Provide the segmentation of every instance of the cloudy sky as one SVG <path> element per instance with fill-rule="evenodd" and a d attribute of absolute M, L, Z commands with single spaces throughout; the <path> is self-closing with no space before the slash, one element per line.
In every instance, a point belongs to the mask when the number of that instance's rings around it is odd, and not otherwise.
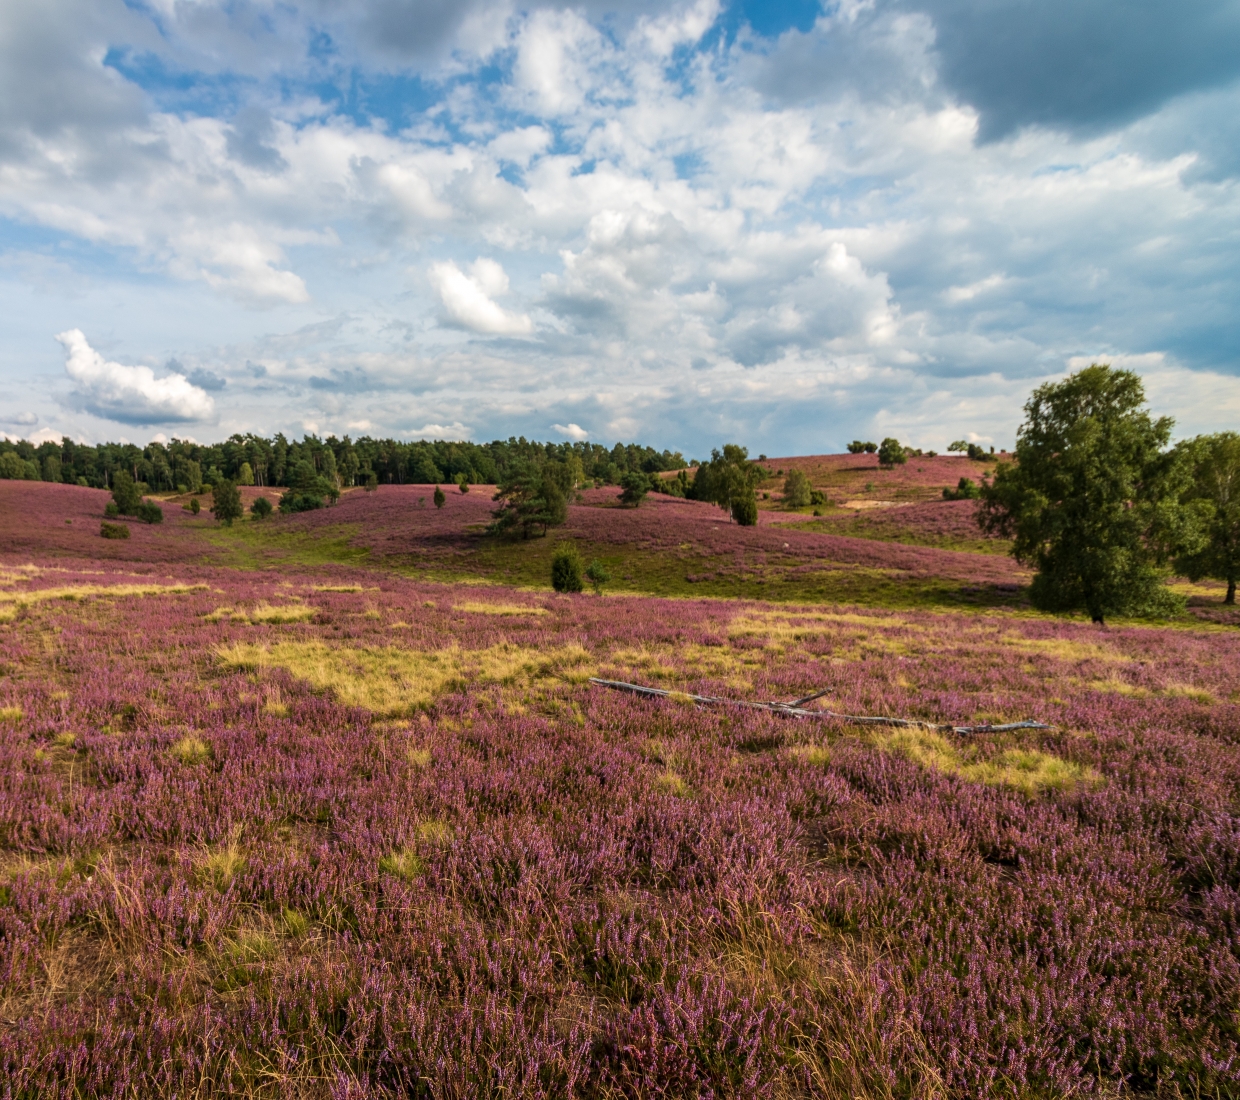
<path fill-rule="evenodd" d="M 6 0 L 0 7 L 0 432 L 27 438 L 221 438 L 235 431 L 423 436 L 635 439 L 696 454 L 733 439 L 773 455 L 837 450 L 850 438 L 889 435 L 939 450 L 958 436 L 1010 446 L 1029 389 L 1095 359 L 1139 369 L 1156 410 L 1176 415 L 1181 434 L 1240 427 L 1240 0 L 757 0 L 516 5 L 506 0 Z"/>

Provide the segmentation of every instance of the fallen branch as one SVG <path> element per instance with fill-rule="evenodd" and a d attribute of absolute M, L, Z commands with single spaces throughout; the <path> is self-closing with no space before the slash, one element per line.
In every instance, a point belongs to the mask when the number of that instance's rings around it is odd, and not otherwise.
<path fill-rule="evenodd" d="M 829 695 L 829 689 L 788 702 L 771 701 L 759 702 L 698 695 L 591 677 L 589 682 L 596 685 L 645 697 L 686 699 L 699 706 L 730 706 L 767 712 L 793 718 L 832 719 L 853 724 L 923 729 L 964 735 L 1029 729 L 1038 730 L 1051 730 L 1055 727 L 1031 720 L 996 725 L 988 724 L 962 726 L 888 717 L 850 715 L 827 710 L 806 710 L 804 704 Z"/>

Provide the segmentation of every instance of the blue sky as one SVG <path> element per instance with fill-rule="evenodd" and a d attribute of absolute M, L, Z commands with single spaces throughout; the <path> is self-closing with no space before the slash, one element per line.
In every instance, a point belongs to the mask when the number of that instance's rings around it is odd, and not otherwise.
<path fill-rule="evenodd" d="M 1176 416 L 1180 435 L 1237 427 L 1240 408 L 1240 3 L 1092 0 L 848 0 L 838 3 L 590 3 L 523 6 L 504 0 L 9 0 L 0 20 L 0 433 L 31 438 L 220 438 L 236 431 L 424 436 L 636 439 L 697 454 L 733 439 L 770 455 L 838 450 L 847 439 L 889 435 L 939 450 L 956 437 L 1010 445 L 1031 387 L 1096 360 L 1138 369 L 1156 410 Z"/>

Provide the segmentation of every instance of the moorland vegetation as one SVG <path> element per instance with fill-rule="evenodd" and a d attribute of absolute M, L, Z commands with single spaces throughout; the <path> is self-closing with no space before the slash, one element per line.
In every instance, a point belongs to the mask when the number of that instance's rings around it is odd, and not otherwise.
<path fill-rule="evenodd" d="M 211 495 L 163 493 L 164 523 L 110 524 L 105 511 L 144 502 L 133 468 L 111 470 L 108 488 L 0 478 L 0 1091 L 15 1097 L 575 1097 L 858 1098 L 1240 1095 L 1240 691 L 1240 616 L 1222 601 L 1234 596 L 1240 441 L 1227 434 L 1173 444 L 1129 374 L 1093 367 L 1032 395 L 1014 454 L 930 455 L 898 444 L 831 455 L 766 459 L 729 444 L 692 468 L 627 469 L 602 487 L 576 450 L 521 454 L 481 492 L 470 477 L 426 483 L 329 474 L 303 450 L 276 491 L 252 462 L 221 469 Z M 702 700 L 807 700 L 808 719 Z M 657 700 L 609 690 L 598 679 L 664 688 Z M 839 715 L 906 720 L 912 725 L 857 724 Z"/>

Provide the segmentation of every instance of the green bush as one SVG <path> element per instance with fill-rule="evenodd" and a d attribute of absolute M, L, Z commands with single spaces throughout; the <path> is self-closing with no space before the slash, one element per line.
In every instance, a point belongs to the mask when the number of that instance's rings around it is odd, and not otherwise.
<path fill-rule="evenodd" d="M 234 520 L 243 517 L 243 507 L 238 487 L 232 482 L 224 478 L 214 483 L 212 510 L 217 520 L 230 527 Z"/>
<path fill-rule="evenodd" d="M 190 502 L 190 510 L 193 515 L 198 515 L 201 510 L 201 505 L 198 497 L 193 497 Z"/>
<path fill-rule="evenodd" d="M 124 524 L 115 524 L 104 521 L 101 525 L 101 537 L 108 539 L 130 539 L 130 531 L 128 526 Z"/>
<path fill-rule="evenodd" d="M 886 437 L 878 449 L 878 457 L 880 466 L 887 468 L 892 468 L 896 465 L 903 465 L 907 460 L 905 449 L 895 437 Z"/>
<path fill-rule="evenodd" d="M 457 481 L 458 488 L 461 494 L 466 494 L 469 492 L 469 480 L 467 474 L 461 474 Z"/>
<path fill-rule="evenodd" d="M 601 595 L 603 585 L 611 580 L 611 575 L 599 560 L 593 559 L 583 575 L 591 584 L 596 594 Z"/>
<path fill-rule="evenodd" d="M 264 496 L 260 496 L 251 504 L 250 511 L 253 518 L 259 520 L 263 520 L 270 516 L 273 511 L 273 507 L 269 499 Z"/>
<path fill-rule="evenodd" d="M 808 506 L 811 502 L 812 487 L 807 476 L 802 470 L 792 469 L 788 473 L 783 486 L 783 498 L 785 506 L 792 509 L 797 509 Z"/>
<path fill-rule="evenodd" d="M 104 515 L 110 518 L 113 518 L 119 516 L 120 512 L 117 504 L 113 501 L 109 501 L 105 506 Z"/>
<path fill-rule="evenodd" d="M 433 497 L 433 501 L 437 509 L 442 509 L 446 502 L 446 496 L 440 486 L 436 485 Z"/>
<path fill-rule="evenodd" d="M 123 470 L 117 470 L 113 476 L 113 499 L 120 515 L 136 515 L 138 507 L 142 504 L 141 493 L 129 473 Z"/>
<path fill-rule="evenodd" d="M 581 592 L 584 586 L 582 562 L 576 547 L 570 543 L 561 543 L 555 548 L 551 563 L 551 579 L 553 588 L 558 592 Z"/>
<path fill-rule="evenodd" d="M 650 479 L 646 474 L 640 471 L 629 471 L 622 475 L 620 482 L 622 490 L 619 499 L 623 504 L 638 507 L 650 489 Z"/>
<path fill-rule="evenodd" d="M 162 509 L 158 504 L 148 501 L 140 501 L 134 513 L 135 517 L 149 524 L 158 524 L 163 522 L 164 517 Z"/>
<path fill-rule="evenodd" d="M 971 479 L 967 477 L 961 477 L 955 490 L 945 487 L 942 492 L 944 500 L 962 500 L 979 499 L 981 495 L 979 486 Z"/>
<path fill-rule="evenodd" d="M 755 526 L 758 521 L 758 511 L 756 495 L 751 488 L 747 493 L 743 493 L 732 500 L 731 513 L 736 523 L 741 526 Z"/>

